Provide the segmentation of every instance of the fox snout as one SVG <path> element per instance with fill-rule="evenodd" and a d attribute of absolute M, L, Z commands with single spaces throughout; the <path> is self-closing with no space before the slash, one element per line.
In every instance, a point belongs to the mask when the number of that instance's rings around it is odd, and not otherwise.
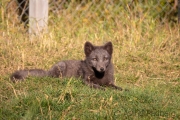
<path fill-rule="evenodd" d="M 99 72 L 105 72 L 106 68 L 106 65 L 105 65 L 101 63 L 97 63 L 95 69 Z"/>
<path fill-rule="evenodd" d="M 102 66 L 100 69 L 101 72 L 104 72 L 104 68 Z"/>

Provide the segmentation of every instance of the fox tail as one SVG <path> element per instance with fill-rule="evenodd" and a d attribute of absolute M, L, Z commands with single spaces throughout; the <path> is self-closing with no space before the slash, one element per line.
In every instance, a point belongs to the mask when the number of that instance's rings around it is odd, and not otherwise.
<path fill-rule="evenodd" d="M 32 69 L 28 70 L 20 70 L 16 71 L 12 74 L 10 78 L 11 78 L 12 81 L 15 82 L 19 80 L 23 80 L 28 77 L 30 76 L 34 76 L 41 77 L 48 76 L 48 72 L 44 70 L 40 69 Z"/>

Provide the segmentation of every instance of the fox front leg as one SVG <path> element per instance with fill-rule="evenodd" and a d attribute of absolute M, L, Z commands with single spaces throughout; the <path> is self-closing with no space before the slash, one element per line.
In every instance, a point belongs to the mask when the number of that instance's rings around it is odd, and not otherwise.
<path fill-rule="evenodd" d="M 84 80 L 85 85 L 86 85 L 92 88 L 98 89 L 105 90 L 104 88 L 97 84 L 95 84 L 86 80 Z"/>
<path fill-rule="evenodd" d="M 108 86 L 121 91 L 123 90 L 121 87 L 117 86 L 116 85 L 111 83 L 111 84 L 108 85 Z"/>

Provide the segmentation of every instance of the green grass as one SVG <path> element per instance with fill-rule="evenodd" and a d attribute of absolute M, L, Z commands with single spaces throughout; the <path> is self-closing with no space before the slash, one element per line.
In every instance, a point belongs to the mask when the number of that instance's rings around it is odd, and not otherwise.
<path fill-rule="evenodd" d="M 0 82 L 0 119 L 6 120 L 9 119 L 70 119 L 101 119 L 133 119 L 137 120 L 142 119 L 146 120 L 153 119 L 180 119 L 180 43 L 180 30 L 177 23 L 173 28 L 168 22 L 160 26 L 160 22 L 150 17 L 151 11 L 147 11 L 139 16 L 136 15 L 137 11 L 128 11 L 121 8 L 116 8 L 114 13 L 122 10 L 121 14 L 111 14 L 106 11 L 108 14 L 103 16 L 103 19 L 92 12 L 83 16 L 77 12 L 77 16 L 71 16 L 70 11 L 67 10 L 65 15 L 57 17 L 51 16 L 48 33 L 31 39 L 31 42 L 27 33 L 22 24 L 13 24 L 1 16 L 0 21 Z M 92 89 L 84 85 L 80 79 L 70 78 L 71 79 L 51 78 L 37 78 L 31 77 L 24 81 L 17 83 L 12 83 L 8 76 L 17 69 L 26 69 L 36 68 L 49 69 L 52 65 L 61 60 L 72 59 L 84 59 L 83 48 L 85 41 L 89 41 L 97 45 L 101 45 L 107 41 L 112 41 L 114 48 L 112 62 L 113 60 L 115 71 L 115 80 L 117 85 L 129 90 L 120 92 L 107 87 L 105 91 Z M 1 15 L 5 13 L 1 8 Z"/>
<path fill-rule="evenodd" d="M 178 92 L 179 87 L 174 87 L 170 85 L 160 84 L 156 87 L 152 84 L 144 88 L 132 87 L 127 91 L 121 92 L 107 88 L 106 91 L 90 89 L 81 82 L 81 80 L 73 79 L 64 79 L 40 78 L 30 78 L 23 82 L 17 84 L 13 84 L 6 79 L 8 78 L 4 78 L 1 82 L 1 90 L 4 92 L 1 92 L 1 110 L 0 115 L 2 119 L 176 119 L 180 118 L 179 107 L 179 96 L 178 98 L 179 90 Z"/>

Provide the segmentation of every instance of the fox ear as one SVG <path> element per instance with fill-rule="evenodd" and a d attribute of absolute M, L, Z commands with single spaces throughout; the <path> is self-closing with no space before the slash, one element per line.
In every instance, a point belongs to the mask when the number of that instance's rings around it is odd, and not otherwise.
<path fill-rule="evenodd" d="M 113 52 L 113 47 L 112 42 L 108 42 L 103 46 L 106 51 L 107 49 L 107 51 L 111 56 Z"/>
<path fill-rule="evenodd" d="M 89 56 L 90 54 L 94 49 L 94 47 L 91 43 L 87 41 L 84 46 L 84 51 L 86 56 Z"/>

